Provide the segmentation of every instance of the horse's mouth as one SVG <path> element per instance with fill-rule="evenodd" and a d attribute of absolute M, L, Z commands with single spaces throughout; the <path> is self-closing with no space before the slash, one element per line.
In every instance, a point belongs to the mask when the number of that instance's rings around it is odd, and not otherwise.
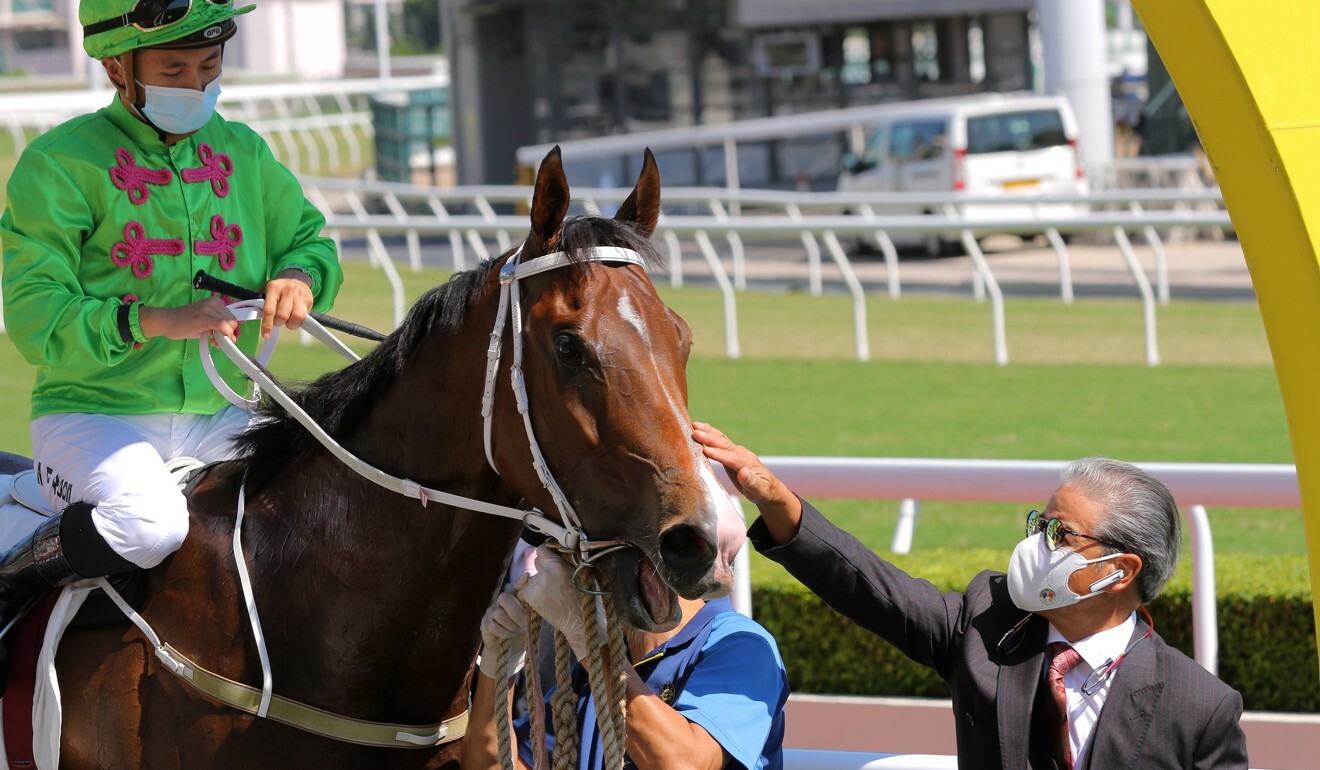
<path fill-rule="evenodd" d="M 638 566 L 637 577 L 637 597 L 651 622 L 651 631 L 661 632 L 671 629 L 679 620 L 679 609 L 677 605 L 677 595 L 660 576 L 653 561 L 649 555 L 643 555 Z"/>

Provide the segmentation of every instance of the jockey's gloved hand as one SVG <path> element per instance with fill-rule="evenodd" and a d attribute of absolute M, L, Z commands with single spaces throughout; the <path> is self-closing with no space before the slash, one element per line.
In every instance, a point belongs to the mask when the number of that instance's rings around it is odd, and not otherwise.
<path fill-rule="evenodd" d="M 556 551 L 545 544 L 537 548 L 536 573 L 526 577 L 526 582 L 521 589 L 520 596 L 527 605 L 566 637 L 572 650 L 579 660 L 587 660 L 588 648 L 594 656 L 599 652 L 596 644 L 588 645 L 588 638 L 596 639 L 597 628 L 604 629 L 603 611 L 599 603 L 595 603 L 597 620 L 589 629 L 584 622 L 582 604 L 584 594 L 578 590 L 573 580 L 574 568 Z"/>
<path fill-rule="evenodd" d="M 508 641 L 508 654 L 514 657 L 514 664 L 510 674 L 515 674 L 521 670 L 525 661 L 526 637 L 526 615 L 517 595 L 512 591 L 502 591 L 482 617 L 481 630 L 483 645 L 479 660 L 479 667 L 482 674 L 498 681 L 498 657 L 495 652 L 496 642 L 502 639 Z"/>

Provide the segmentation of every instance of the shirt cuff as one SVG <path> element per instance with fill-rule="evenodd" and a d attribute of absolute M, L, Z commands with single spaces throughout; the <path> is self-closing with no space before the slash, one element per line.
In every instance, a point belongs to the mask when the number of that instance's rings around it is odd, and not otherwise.
<path fill-rule="evenodd" d="M 310 269 L 301 265 L 290 265 L 281 270 L 296 270 L 308 276 L 310 283 L 310 287 L 315 297 L 318 287 L 318 279 L 316 273 Z"/>
<path fill-rule="evenodd" d="M 133 302 L 128 306 L 127 317 L 129 330 L 132 337 L 132 341 L 139 344 L 145 344 L 148 340 L 141 327 L 140 318 L 140 314 L 143 302 Z"/>

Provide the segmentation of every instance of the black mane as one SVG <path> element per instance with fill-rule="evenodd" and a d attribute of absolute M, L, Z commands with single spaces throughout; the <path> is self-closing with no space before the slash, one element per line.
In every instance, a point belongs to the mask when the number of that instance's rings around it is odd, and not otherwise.
<path fill-rule="evenodd" d="M 475 268 L 454 274 L 448 281 L 426 292 L 416 301 L 401 325 L 362 360 L 328 373 L 300 389 L 290 391 L 291 396 L 330 436 L 339 438 L 359 424 L 402 372 L 404 365 L 423 338 L 433 333 L 451 335 L 459 331 L 484 288 L 489 271 L 504 258 L 488 258 Z M 320 443 L 280 406 L 266 397 L 260 411 L 268 418 L 252 426 L 238 439 L 239 459 L 248 462 L 250 489 L 258 488 L 291 459 L 318 447 Z M 629 225 L 605 217 L 583 215 L 565 219 L 555 248 L 568 252 L 571 263 L 582 264 L 584 251 L 598 246 L 620 246 L 638 251 L 648 268 L 658 268 L 664 263 L 654 248 Z M 484 361 L 473 361 L 471 366 L 484 366 Z"/>

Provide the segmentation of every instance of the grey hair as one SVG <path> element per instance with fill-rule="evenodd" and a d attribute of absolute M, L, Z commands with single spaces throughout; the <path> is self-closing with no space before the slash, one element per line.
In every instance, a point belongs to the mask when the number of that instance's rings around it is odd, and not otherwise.
<path fill-rule="evenodd" d="M 1162 482 L 1132 464 L 1102 457 L 1089 457 L 1069 463 L 1061 473 L 1062 485 L 1073 487 L 1091 501 L 1101 506 L 1105 514 L 1098 524 L 1094 535 L 1126 545 L 1129 550 L 1142 558 L 1143 568 L 1136 579 L 1142 602 L 1149 602 L 1159 595 L 1176 568 L 1182 542 L 1181 517 L 1172 494 Z"/>

